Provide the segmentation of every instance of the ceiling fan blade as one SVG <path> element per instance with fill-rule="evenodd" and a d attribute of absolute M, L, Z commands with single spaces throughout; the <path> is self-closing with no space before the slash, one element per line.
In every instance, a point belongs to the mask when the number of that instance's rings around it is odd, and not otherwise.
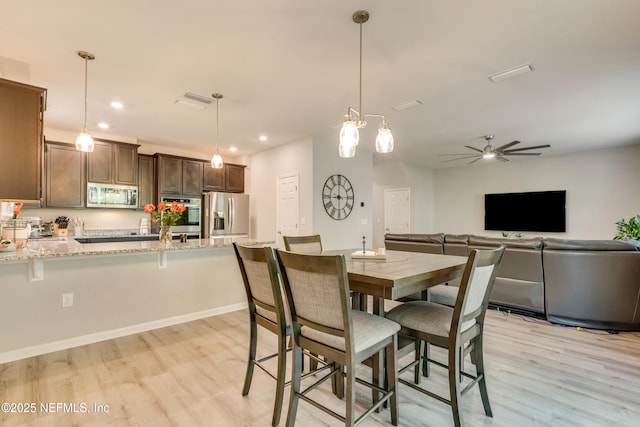
<path fill-rule="evenodd" d="M 503 153 L 503 155 L 508 156 L 537 156 L 542 154 L 540 153 L 518 153 L 520 152 L 513 153 L 509 152 L 511 153 Z"/>
<path fill-rule="evenodd" d="M 454 161 L 461 160 L 478 157 L 479 158 L 481 158 L 481 156 L 473 155 L 467 155 L 469 156 L 454 158 L 455 159 L 450 159 L 442 161 L 443 162 L 441 163 Z"/>
<path fill-rule="evenodd" d="M 507 158 L 500 156 L 495 157 L 500 161 L 504 162 L 508 162 L 509 160 Z"/>
<path fill-rule="evenodd" d="M 481 153 L 483 153 L 483 151 L 474 147 L 466 145 L 465 146 L 465 147 L 478 152 Z"/>
<path fill-rule="evenodd" d="M 550 148 L 550 145 L 548 144 L 544 145 L 542 145 L 525 147 L 512 149 L 503 151 L 505 154 L 508 153 L 519 151 L 536 149 L 543 148 Z"/>
<path fill-rule="evenodd" d="M 477 156 L 477 154 L 465 153 L 447 153 L 443 154 L 438 154 L 438 156 Z"/>
<path fill-rule="evenodd" d="M 520 143 L 520 141 L 515 140 L 511 142 L 496 148 L 495 151 L 501 151 L 512 146 Z"/>
<path fill-rule="evenodd" d="M 468 164 L 472 164 L 480 160 L 481 158 L 482 160 L 482 156 L 479 156 L 478 158 L 468 163 Z"/>

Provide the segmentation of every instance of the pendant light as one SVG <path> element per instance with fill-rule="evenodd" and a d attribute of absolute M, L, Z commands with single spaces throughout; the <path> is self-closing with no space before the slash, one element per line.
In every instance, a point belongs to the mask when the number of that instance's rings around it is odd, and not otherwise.
<path fill-rule="evenodd" d="M 359 128 L 366 127 L 366 117 L 378 117 L 382 119 L 382 123 L 379 129 L 375 144 L 376 151 L 380 153 L 388 153 L 393 151 L 394 145 L 394 141 L 393 136 L 384 115 L 378 114 L 366 114 L 362 113 L 362 24 L 368 21 L 369 17 L 369 12 L 362 10 L 358 10 L 352 14 L 352 20 L 356 23 L 360 25 L 360 47 L 359 52 L 360 56 L 359 81 L 359 110 L 349 107 L 339 135 L 339 156 L 347 158 L 355 156 L 357 146 L 359 142 Z"/>
<path fill-rule="evenodd" d="M 77 137 L 75 145 L 77 150 L 85 152 L 93 152 L 94 148 L 94 142 L 92 137 L 90 133 L 86 130 L 87 118 L 87 90 L 88 60 L 94 60 L 95 56 L 93 54 L 83 51 L 77 51 L 77 55 L 84 59 L 85 63 L 85 75 L 84 98 L 84 114 L 83 129 L 81 133 Z"/>
<path fill-rule="evenodd" d="M 218 169 L 223 168 L 223 160 L 219 152 L 218 144 L 219 128 L 219 110 L 218 103 L 219 105 L 219 100 L 223 98 L 223 95 L 219 93 L 213 93 L 212 96 L 216 101 L 216 153 L 212 156 L 211 163 L 212 168 Z"/>

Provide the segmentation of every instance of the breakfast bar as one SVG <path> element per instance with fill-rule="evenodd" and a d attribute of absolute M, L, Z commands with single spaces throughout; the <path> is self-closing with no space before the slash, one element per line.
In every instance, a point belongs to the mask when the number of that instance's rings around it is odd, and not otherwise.
<path fill-rule="evenodd" d="M 81 244 L 70 238 L 56 241 L 30 241 L 25 248 L 10 252 L 0 252 L 0 323 L 4 325 L 0 347 L 0 363 L 81 345 L 241 309 L 247 304 L 240 275 L 231 245 L 232 241 L 254 243 L 246 239 L 195 239 L 182 243 L 176 241 L 166 247 L 154 241 Z"/>

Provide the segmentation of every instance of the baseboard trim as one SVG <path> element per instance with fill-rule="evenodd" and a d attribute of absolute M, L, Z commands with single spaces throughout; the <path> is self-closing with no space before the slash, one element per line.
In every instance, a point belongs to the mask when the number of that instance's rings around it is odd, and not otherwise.
<path fill-rule="evenodd" d="M 0 364 L 5 363 L 62 350 L 112 339 L 156 329 L 192 321 L 208 317 L 215 316 L 240 310 L 247 308 L 247 303 L 244 302 L 187 314 L 152 321 L 111 330 L 94 333 L 62 340 L 0 353 Z"/>

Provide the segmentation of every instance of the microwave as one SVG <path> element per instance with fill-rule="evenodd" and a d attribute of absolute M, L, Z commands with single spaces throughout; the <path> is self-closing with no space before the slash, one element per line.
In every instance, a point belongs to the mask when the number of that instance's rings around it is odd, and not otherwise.
<path fill-rule="evenodd" d="M 133 186 L 106 184 L 87 183 L 87 199 L 86 206 L 89 208 L 115 208 L 136 209 L 138 206 L 138 186 Z"/>

